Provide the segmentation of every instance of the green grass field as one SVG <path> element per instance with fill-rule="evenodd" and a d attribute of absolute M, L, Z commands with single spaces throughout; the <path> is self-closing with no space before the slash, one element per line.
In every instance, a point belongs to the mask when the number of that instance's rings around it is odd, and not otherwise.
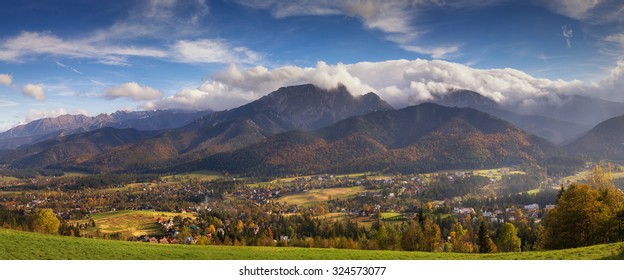
<path fill-rule="evenodd" d="M 490 254 L 433 253 L 419 252 L 360 250 L 277 247 L 242 247 L 220 246 L 168 245 L 67 237 L 15 231 L 0 229 L 0 259 L 95 259 L 102 260 L 147 259 L 190 260 L 194 259 L 235 260 L 338 260 L 345 259 L 376 260 L 533 260 L 552 259 L 556 260 L 577 259 L 587 260 L 598 259 L 624 259 L 624 243 L 616 243 L 580 248 L 552 251 Z"/>
<path fill-rule="evenodd" d="M 162 177 L 166 180 L 170 182 L 179 182 L 190 179 L 198 179 L 202 181 L 209 181 L 224 178 L 223 174 L 221 172 L 205 170 L 198 170 L 200 171 L 195 171 L 191 173 L 178 174 Z"/>
<path fill-rule="evenodd" d="M 347 188 L 338 188 L 318 189 L 310 190 L 306 192 L 291 195 L 287 195 L 279 199 L 278 201 L 293 204 L 305 206 L 309 206 L 320 202 L 327 201 L 333 199 L 337 199 L 346 198 L 357 194 L 365 191 L 364 187 L 351 187 Z"/>
<path fill-rule="evenodd" d="M 19 180 L 18 178 L 7 176 L 2 176 L 4 177 L 0 177 L 0 182 L 15 182 Z"/>
<path fill-rule="evenodd" d="M 501 180 L 503 175 L 520 174 L 526 174 L 526 172 L 517 170 L 507 167 L 502 168 L 486 169 L 470 170 L 472 169 L 458 170 L 446 170 L 422 174 L 427 177 L 434 176 L 439 174 L 456 173 L 467 172 L 471 172 L 475 175 L 483 176 L 499 181 Z"/>
<path fill-rule="evenodd" d="M 124 211 L 107 212 L 94 214 L 92 217 L 96 224 L 96 228 L 82 233 L 85 234 L 94 234 L 96 229 L 98 229 L 103 233 L 109 233 L 122 232 L 129 235 L 138 236 L 150 234 L 160 234 L 160 227 L 156 222 L 158 217 L 165 217 L 172 218 L 179 215 L 183 217 L 187 217 L 194 218 L 194 215 L 190 213 L 174 213 L 166 212 L 144 211 L 122 210 Z M 69 223 L 85 223 L 89 220 L 73 220 Z"/>
<path fill-rule="evenodd" d="M 63 176 L 61 177 L 79 177 L 91 175 L 89 173 L 75 172 L 65 172 Z"/>

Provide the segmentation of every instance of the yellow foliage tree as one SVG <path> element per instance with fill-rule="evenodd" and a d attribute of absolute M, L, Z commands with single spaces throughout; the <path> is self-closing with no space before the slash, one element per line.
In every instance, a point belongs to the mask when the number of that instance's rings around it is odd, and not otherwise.
<path fill-rule="evenodd" d="M 32 223 L 32 227 L 35 232 L 38 232 L 52 234 L 57 234 L 60 226 L 60 221 L 54 213 L 52 209 L 48 208 L 39 210 L 36 214 L 34 219 Z"/>

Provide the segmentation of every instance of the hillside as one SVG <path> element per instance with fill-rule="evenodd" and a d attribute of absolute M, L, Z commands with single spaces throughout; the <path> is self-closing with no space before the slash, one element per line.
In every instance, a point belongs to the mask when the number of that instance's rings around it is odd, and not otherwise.
<path fill-rule="evenodd" d="M 589 132 L 578 139 L 566 145 L 565 149 L 571 152 L 577 153 L 588 158 L 602 160 L 600 159 L 624 160 L 624 115 L 612 118 L 597 125 L 591 130 Z"/>
<path fill-rule="evenodd" d="M 14 157 L 16 161 L 10 162 L 11 166 L 17 168 L 41 168 L 66 163 L 79 164 L 102 152 L 107 151 L 115 147 L 136 143 L 148 137 L 153 134 L 146 132 L 141 132 L 134 129 L 125 129 L 103 128 L 98 130 L 61 137 L 43 142 L 14 151 L 12 155 L 20 155 Z"/>
<path fill-rule="evenodd" d="M 591 125 L 581 124 L 575 122 L 551 118 L 540 115 L 522 114 L 516 113 L 505 109 L 494 101 L 476 92 L 468 90 L 453 90 L 445 94 L 434 96 L 433 102 L 444 106 L 455 107 L 469 107 L 490 114 L 513 124 L 517 127 L 530 133 L 548 140 L 553 143 L 558 144 L 579 136 L 583 133 L 587 132 L 591 127 Z"/>
<path fill-rule="evenodd" d="M 528 134 L 493 116 L 468 108 L 451 108 L 428 103 L 397 110 L 374 112 L 363 116 L 353 117 L 313 132 L 293 131 L 277 135 L 259 143 L 236 151 L 217 154 L 201 161 L 180 167 L 182 169 L 203 168 L 207 169 L 256 174 L 308 174 L 330 172 L 353 172 L 374 170 L 388 172 L 420 172 L 443 169 L 470 168 L 509 165 L 536 161 L 562 154 L 559 149 L 545 140 Z"/>
<path fill-rule="evenodd" d="M 583 260 L 602 259 L 624 259 L 624 243 L 616 243 L 562 250 L 513 253 L 482 254 L 439 253 L 392 251 L 304 248 L 207 246 L 169 245 L 103 240 L 46 235 L 0 229 L 0 259 L 8 260 L 15 259 L 55 259 L 59 260 L 72 259 L 119 260 L 143 260 L 148 259 L 189 260 L 194 259 L 217 260 L 328 260 L 478 260 L 543 260 L 579 259 Z"/>

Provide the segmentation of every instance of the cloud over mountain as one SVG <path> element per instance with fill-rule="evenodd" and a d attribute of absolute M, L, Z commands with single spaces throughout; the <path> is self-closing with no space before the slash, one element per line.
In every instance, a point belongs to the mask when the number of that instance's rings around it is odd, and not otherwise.
<path fill-rule="evenodd" d="M 618 84 L 623 79 L 612 72 L 612 81 L 606 80 L 599 85 L 590 86 L 576 80 L 570 81 L 537 78 L 519 70 L 507 68 L 499 69 L 476 69 L 462 64 L 445 61 L 416 59 L 417 60 L 393 60 L 378 62 L 363 62 L 352 64 L 342 64 L 330 65 L 321 61 L 314 67 L 287 66 L 271 69 L 260 66 L 249 68 L 243 68 L 233 65 L 214 75 L 197 88 L 184 90 L 163 99 L 146 104 L 146 108 L 164 108 L 213 109 L 218 110 L 231 108 L 256 99 L 282 86 L 311 83 L 326 89 L 336 88 L 340 84 L 345 85 L 352 93 L 357 95 L 374 92 L 397 108 L 418 104 L 432 99 L 434 95 L 443 94 L 452 89 L 466 89 L 476 91 L 506 106 L 529 112 L 537 99 L 554 94 L 580 94 L 589 88 L 601 89 Z"/>

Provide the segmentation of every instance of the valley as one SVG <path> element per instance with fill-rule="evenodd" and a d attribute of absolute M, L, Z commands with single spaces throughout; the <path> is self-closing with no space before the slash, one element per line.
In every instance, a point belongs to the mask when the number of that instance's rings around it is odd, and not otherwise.
<path fill-rule="evenodd" d="M 350 258 L 371 258 L 364 250 L 387 252 L 389 259 L 411 258 L 402 251 L 424 251 L 433 255 L 413 255 L 417 258 L 473 258 L 485 253 L 495 253 L 492 258 L 567 258 L 555 253 L 534 253 L 622 241 L 624 234 L 621 230 L 624 180 L 618 145 L 608 144 L 624 139 L 619 117 L 612 118 L 590 130 L 576 119 L 566 123 L 559 113 L 546 116 L 523 115 L 501 108 L 497 103 L 471 91 L 453 91 L 432 101 L 396 110 L 373 93 L 354 97 L 343 85 L 329 91 L 309 84 L 281 88 L 255 101 L 230 110 L 192 113 L 162 111 L 112 114 L 124 120 L 93 127 L 94 119 L 64 117 L 35 122 L 4 133 L 3 139 L 48 135 L 0 153 L 0 223 L 5 229 L 53 233 L 88 240 L 115 240 L 128 242 L 209 246 L 242 246 L 363 250 Z M 563 211 L 573 211 L 575 216 L 592 221 L 598 230 L 573 239 L 558 234 L 567 230 L 578 231 L 577 224 L 561 225 Z M 561 200 L 573 199 L 578 191 L 593 199 L 582 209 L 558 207 Z M 46 213 L 50 213 L 44 228 L 39 220 Z M 558 127 L 545 134 L 535 128 Z M 615 252 L 601 257 L 618 258 L 622 254 Z M 598 219 L 596 209 L 609 209 Z M 214 258 L 200 252 L 195 258 Z M 578 104 L 572 96 L 569 104 Z"/>

